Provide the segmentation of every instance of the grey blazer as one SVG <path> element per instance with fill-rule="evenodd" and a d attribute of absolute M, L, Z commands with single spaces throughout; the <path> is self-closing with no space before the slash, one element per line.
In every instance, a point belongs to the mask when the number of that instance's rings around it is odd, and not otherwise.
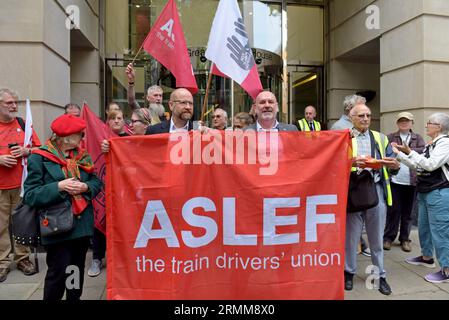
<path fill-rule="evenodd" d="M 282 123 L 279 123 L 278 131 L 298 131 L 298 129 L 295 125 Z M 250 125 L 244 129 L 245 131 L 248 130 L 252 130 L 256 131 L 257 129 L 257 124 L 255 123 Z"/>

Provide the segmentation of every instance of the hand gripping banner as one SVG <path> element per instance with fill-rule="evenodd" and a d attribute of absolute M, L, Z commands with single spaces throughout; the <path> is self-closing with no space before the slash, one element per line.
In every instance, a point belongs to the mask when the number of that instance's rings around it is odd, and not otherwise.
<path fill-rule="evenodd" d="M 343 283 L 346 203 L 350 168 L 349 149 L 349 135 L 347 131 L 328 131 L 308 133 L 286 132 L 256 133 L 252 131 L 240 132 L 211 130 L 207 135 L 196 132 L 164 134 L 149 136 L 112 138 L 110 152 L 106 158 L 107 240 L 107 299 L 174 299 L 179 300 L 208 299 L 344 299 Z"/>

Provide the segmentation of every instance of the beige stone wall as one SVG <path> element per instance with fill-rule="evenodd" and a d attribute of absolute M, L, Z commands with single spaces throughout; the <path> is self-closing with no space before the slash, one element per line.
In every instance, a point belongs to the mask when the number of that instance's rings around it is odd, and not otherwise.
<path fill-rule="evenodd" d="M 70 5 L 76 5 L 80 11 L 80 30 L 71 30 L 71 46 L 70 65 L 71 69 L 70 80 L 70 101 L 82 105 L 85 100 L 91 109 L 98 114 L 101 108 L 100 104 L 101 100 L 100 81 L 100 21 L 99 17 L 100 13 L 100 1 L 76 0 L 58 0 L 64 8 Z"/>
<path fill-rule="evenodd" d="M 328 105 L 333 107 L 329 108 L 327 116 L 329 121 L 329 126 L 339 119 L 343 112 L 343 101 L 345 96 L 354 94 L 359 91 L 374 90 L 377 94 L 374 100 L 368 103 L 373 115 L 373 128 L 378 130 L 380 121 L 380 99 L 379 95 L 380 89 L 380 82 L 379 78 L 380 74 L 380 68 L 379 64 L 365 63 L 359 63 L 352 61 L 347 61 L 333 60 L 330 64 L 328 83 Z"/>
<path fill-rule="evenodd" d="M 380 117 L 380 127 L 383 132 L 391 132 L 397 129 L 395 123 L 398 112 L 407 111 L 414 113 L 416 118 L 415 130 L 424 135 L 424 127 L 427 117 L 432 113 L 438 111 L 449 112 L 449 92 L 446 88 L 446 84 L 449 77 L 449 39 L 447 35 L 449 31 L 449 1 L 439 0 L 330 0 L 329 7 L 330 12 L 329 43 L 329 50 L 328 71 L 332 71 L 342 57 L 350 56 L 373 39 L 379 39 L 380 47 L 378 55 L 380 60 L 379 73 L 380 77 L 380 103 L 378 109 Z M 338 93 L 344 79 L 337 75 L 330 74 L 328 85 L 328 111 L 330 120 L 336 114 L 335 110 L 341 110 L 341 98 L 343 91 Z M 380 30 L 368 30 L 365 26 L 365 21 L 368 15 L 365 11 L 366 6 L 374 4 L 380 8 Z M 363 59 L 354 58 L 354 63 L 358 60 L 363 64 Z M 372 78 L 373 72 L 367 77 Z"/>
<path fill-rule="evenodd" d="M 92 102 L 93 109 L 98 110 L 100 98 L 99 77 L 100 70 L 99 41 L 99 16 L 100 0 L 1 0 L 0 9 L 2 13 L 0 33 L 0 66 L 1 70 L 0 87 L 7 87 L 18 91 L 21 103 L 19 112 L 21 116 L 25 116 L 25 99 L 30 99 L 33 116 L 33 125 L 42 141 L 50 135 L 50 123 L 58 116 L 62 114 L 64 105 L 71 100 L 78 103 L 82 102 L 81 96 Z M 77 5 L 80 9 L 80 30 L 76 31 L 67 29 L 65 8 L 70 4 Z"/>
<path fill-rule="evenodd" d="M 0 65 L 2 76 L 0 80 L 0 87 L 8 87 L 18 91 L 20 100 L 30 99 L 33 115 L 33 121 L 35 129 L 42 140 L 49 134 L 50 115 L 58 115 L 63 113 L 61 107 L 70 99 L 70 68 L 69 63 L 70 53 L 70 46 L 69 31 L 64 27 L 66 15 L 61 7 L 56 1 L 40 0 L 25 0 L 20 2 L 12 0 L 2 0 L 0 4 L 0 12 L 2 12 L 2 25 L 0 29 Z M 20 107 L 20 112 L 24 117 L 25 105 L 23 102 Z"/>

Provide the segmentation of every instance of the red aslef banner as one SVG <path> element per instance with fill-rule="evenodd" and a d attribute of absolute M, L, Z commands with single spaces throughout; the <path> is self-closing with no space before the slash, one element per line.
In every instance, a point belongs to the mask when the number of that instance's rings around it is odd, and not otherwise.
<path fill-rule="evenodd" d="M 233 300 L 238 299 L 344 299 L 343 279 L 346 205 L 350 164 L 348 131 L 257 133 L 252 131 L 240 132 L 218 132 L 211 130 L 207 135 L 196 132 L 115 138 L 111 139 L 111 150 L 106 158 L 107 242 L 107 299 L 120 299 Z"/>

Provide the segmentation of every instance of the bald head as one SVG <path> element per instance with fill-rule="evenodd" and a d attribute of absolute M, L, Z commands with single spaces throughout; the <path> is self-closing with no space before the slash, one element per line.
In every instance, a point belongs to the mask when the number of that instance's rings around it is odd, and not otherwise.
<path fill-rule="evenodd" d="M 172 101 L 176 100 L 181 96 L 188 96 L 192 97 L 192 101 L 193 100 L 192 93 L 191 95 L 190 91 L 184 88 L 178 88 L 173 91 L 170 96 L 170 101 Z"/>
<path fill-rule="evenodd" d="M 185 122 L 191 119 L 193 115 L 193 97 L 190 91 L 184 88 L 180 88 L 173 91 L 170 96 L 169 106 L 173 116 L 173 120 L 176 121 Z"/>
<path fill-rule="evenodd" d="M 256 113 L 258 121 L 260 124 L 264 123 L 268 125 L 275 124 L 276 118 L 278 111 L 278 105 L 276 97 L 272 92 L 268 91 L 263 91 L 257 96 L 254 105 L 253 105 L 255 113 Z"/>
<path fill-rule="evenodd" d="M 311 106 L 307 106 L 305 109 L 305 117 L 308 122 L 313 121 L 316 117 L 316 111 L 315 107 Z"/>

